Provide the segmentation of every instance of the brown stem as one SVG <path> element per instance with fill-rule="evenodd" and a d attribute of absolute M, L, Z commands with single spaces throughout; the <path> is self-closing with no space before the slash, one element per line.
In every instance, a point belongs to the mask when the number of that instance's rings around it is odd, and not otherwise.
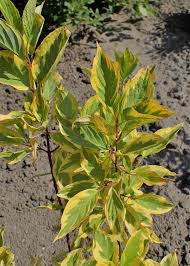
<path fill-rule="evenodd" d="M 115 166 L 115 171 L 117 172 L 118 170 L 117 167 L 118 169 L 117 164 L 118 164 L 117 159 L 118 144 L 119 137 L 118 139 L 118 132 L 119 134 L 118 129 L 118 116 L 116 113 L 115 124 L 115 153 L 116 151 L 115 158 L 115 164 L 114 162 Z"/>
<path fill-rule="evenodd" d="M 50 145 L 50 138 L 48 129 L 46 129 L 46 138 L 47 148 L 47 152 L 50 168 L 51 173 L 54 187 L 56 194 L 57 195 L 58 193 L 58 189 L 57 185 L 56 180 L 53 173 L 53 163 L 51 153 L 52 153 Z M 71 250 L 70 243 L 69 234 L 67 234 L 66 237 L 68 249 L 69 253 Z M 58 202 L 60 206 L 63 206 L 61 199 L 57 196 L 57 199 Z"/>

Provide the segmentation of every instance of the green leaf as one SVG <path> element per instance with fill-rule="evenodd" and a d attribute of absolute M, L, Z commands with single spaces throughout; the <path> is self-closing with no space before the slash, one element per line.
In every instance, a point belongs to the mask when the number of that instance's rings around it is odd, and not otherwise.
<path fill-rule="evenodd" d="M 109 58 L 98 44 L 97 47 L 97 52 L 93 62 L 93 65 L 91 73 L 91 83 L 93 88 L 97 94 L 102 100 L 105 104 L 112 107 L 115 101 L 118 94 L 118 90 L 120 77 L 119 68 L 118 64 L 110 60 Z"/>
<path fill-rule="evenodd" d="M 97 230 L 95 233 L 93 243 L 93 250 L 92 248 L 93 256 L 97 262 L 104 262 L 111 261 L 117 263 L 119 255 L 118 246 L 117 242 L 113 241 L 110 236 L 106 235 L 103 231 Z"/>
<path fill-rule="evenodd" d="M 163 258 L 160 264 L 162 266 L 177 266 L 179 265 L 178 262 L 177 256 L 175 252 L 174 252 L 170 254 L 169 254 L 165 257 Z"/>
<path fill-rule="evenodd" d="M 30 87 L 30 81 L 28 69 L 26 63 L 13 53 L 8 51 L 0 51 L 0 83 L 7 85 L 9 85 L 19 90 L 28 90 Z"/>
<path fill-rule="evenodd" d="M 38 122 L 43 123 L 45 121 L 46 121 L 48 115 L 49 107 L 45 98 L 42 94 L 41 89 L 42 88 L 37 88 L 34 93 L 32 105 L 31 103 L 31 110 L 33 114 L 36 118 Z"/>
<path fill-rule="evenodd" d="M 58 72 L 53 72 L 52 75 L 50 75 L 48 79 L 44 82 L 43 87 L 43 94 L 45 98 L 48 102 L 51 102 L 52 100 L 56 95 L 58 88 L 60 88 L 62 85 L 62 78 L 59 74 Z"/>
<path fill-rule="evenodd" d="M 61 27 L 57 29 L 56 29 L 45 38 L 37 49 L 35 55 L 35 57 L 32 63 L 32 68 L 33 74 L 35 78 L 39 82 L 43 81 L 43 80 L 49 76 L 52 70 L 55 70 L 56 66 L 62 57 L 67 43 L 70 35 L 70 33 L 65 27 Z"/>
<path fill-rule="evenodd" d="M 123 203 L 120 198 L 115 189 L 111 187 L 106 198 L 105 207 L 105 213 L 107 220 L 108 223 L 111 230 L 116 233 L 120 232 L 120 226 L 119 226 L 122 221 L 124 221 L 125 217 L 125 209 Z"/>
<path fill-rule="evenodd" d="M 143 182 L 144 183 L 149 186 L 156 185 L 164 185 L 167 183 L 167 179 L 165 179 L 162 177 L 169 176 L 175 176 L 176 174 L 161 166 L 155 165 L 145 165 L 137 168 L 132 171 L 131 174 L 141 178 Z"/>
<path fill-rule="evenodd" d="M 85 116 L 95 114 L 97 112 L 99 112 L 100 108 L 100 102 L 97 95 L 90 97 L 86 102 L 82 108 L 81 111 L 81 116 Z"/>
<path fill-rule="evenodd" d="M 56 108 L 60 116 L 64 118 L 65 119 L 71 120 L 75 120 L 77 116 L 78 112 L 78 105 L 76 100 L 72 94 L 68 92 L 64 91 L 59 91 L 59 92 L 57 96 L 56 103 Z"/>
<path fill-rule="evenodd" d="M 20 33 L 13 27 L 4 21 L 5 20 L 0 19 L 0 46 L 1 48 L 9 50 L 16 54 L 23 59 L 26 59 L 26 55 L 24 54 L 23 41 Z"/>
<path fill-rule="evenodd" d="M 18 151 L 12 152 L 10 151 L 0 152 L 0 159 L 4 159 L 8 161 L 10 165 L 15 164 L 19 162 L 23 159 L 29 154 L 32 152 L 28 150 L 29 151 L 25 150 L 20 150 Z"/>
<path fill-rule="evenodd" d="M 0 1 L 0 10 L 2 13 L 7 22 L 12 26 L 16 27 L 20 32 L 22 28 L 22 23 L 20 15 L 16 7 L 15 6 L 12 1 L 8 0 L 2 0 L 4 1 Z"/>
<path fill-rule="evenodd" d="M 171 202 L 164 197 L 158 195 L 150 194 L 144 194 L 142 195 L 137 197 L 131 200 L 128 200 L 133 204 L 135 209 L 135 205 L 139 206 L 143 208 L 148 212 L 151 214 L 163 214 L 169 212 L 174 206 Z"/>
<path fill-rule="evenodd" d="M 121 257 L 121 266 L 142 266 L 142 260 L 146 254 L 147 250 L 147 247 L 149 243 L 148 237 L 146 237 L 142 230 L 138 230 L 140 231 L 135 232 L 128 241 L 124 250 Z"/>
<path fill-rule="evenodd" d="M 70 252 L 69 253 L 65 259 L 61 262 L 60 266 L 78 266 L 80 264 L 82 256 L 82 250 L 80 249 L 77 249 L 73 250 Z"/>
<path fill-rule="evenodd" d="M 24 32 L 27 38 L 28 41 L 30 39 L 32 34 L 33 34 L 33 28 L 35 15 L 36 3 L 38 1 L 34 0 L 28 0 L 28 1 L 24 9 L 22 19 Z"/>
<path fill-rule="evenodd" d="M 154 68 L 143 68 L 138 71 L 138 73 L 133 78 L 128 81 L 124 87 L 123 92 L 123 94 L 121 100 L 121 110 L 123 110 L 127 108 L 133 107 L 142 102 L 148 99 L 153 97 L 153 92 L 154 72 Z"/>
<path fill-rule="evenodd" d="M 57 197 L 68 199 L 68 200 L 70 199 L 80 192 L 87 189 L 97 188 L 96 184 L 92 181 L 77 181 L 79 182 L 74 182 L 66 186 L 57 194 L 59 196 Z"/>
<path fill-rule="evenodd" d="M 66 206 L 61 219 L 61 229 L 59 233 L 56 238 L 56 240 L 61 238 L 63 237 L 74 229 L 83 221 L 87 218 L 94 208 L 96 204 L 98 192 L 96 189 L 89 189 L 82 191 L 77 194 L 72 198 L 69 201 Z"/>
<path fill-rule="evenodd" d="M 19 145 L 24 143 L 25 141 L 20 135 L 19 133 L 13 130 L 0 125 L 0 145 L 5 146 Z"/>
<path fill-rule="evenodd" d="M 166 147 L 171 140 L 173 140 L 180 129 L 182 128 L 183 124 L 177 124 L 177 125 L 170 127 L 161 129 L 156 131 L 154 134 L 161 137 L 163 140 L 162 142 L 154 147 L 150 147 L 152 148 L 146 150 L 142 152 L 142 156 L 145 157 L 149 155 L 157 153 L 166 148 Z"/>
<path fill-rule="evenodd" d="M 138 58 L 127 49 L 125 49 L 123 53 L 120 53 L 116 51 L 115 52 L 116 61 L 117 61 L 120 67 L 120 72 L 121 78 L 123 82 L 124 83 L 129 76 L 134 70 L 138 64 L 139 62 Z"/>
<path fill-rule="evenodd" d="M 140 133 L 130 141 L 126 146 L 124 150 L 125 153 L 140 153 L 146 151 L 144 150 L 149 150 L 149 149 L 154 147 L 162 143 L 163 139 L 159 136 L 155 134 L 147 133 Z"/>

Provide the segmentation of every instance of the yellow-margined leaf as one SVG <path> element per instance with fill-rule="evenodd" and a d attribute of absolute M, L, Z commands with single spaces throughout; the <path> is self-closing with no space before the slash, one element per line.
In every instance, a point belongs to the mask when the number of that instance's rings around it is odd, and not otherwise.
<path fill-rule="evenodd" d="M 86 102 L 82 108 L 81 111 L 81 116 L 85 116 L 95 114 L 95 113 L 100 111 L 100 102 L 97 95 L 90 97 Z"/>
<path fill-rule="evenodd" d="M 116 61 L 117 61 L 120 67 L 120 71 L 122 82 L 124 83 L 129 76 L 134 70 L 138 64 L 139 61 L 138 58 L 127 49 L 125 49 L 123 53 L 120 53 L 116 51 L 115 52 Z"/>
<path fill-rule="evenodd" d="M 72 250 L 67 256 L 60 264 L 60 266 L 76 266 L 80 265 L 80 264 L 82 257 L 82 249 L 74 249 L 76 250 Z"/>
<path fill-rule="evenodd" d="M 92 258 L 91 258 L 88 260 L 85 259 L 81 265 L 82 266 L 97 266 L 97 265 L 96 261 Z"/>
<path fill-rule="evenodd" d="M 23 159 L 29 154 L 32 152 L 29 150 L 18 150 L 20 151 L 16 151 L 14 152 L 10 151 L 0 152 L 0 159 L 4 159 L 4 160 L 8 161 L 8 162 L 10 165 L 15 164 L 19 162 Z"/>
<path fill-rule="evenodd" d="M 41 3 L 41 4 L 36 7 L 35 12 L 40 15 L 41 15 L 42 11 L 45 1 L 45 0 Z"/>
<path fill-rule="evenodd" d="M 177 266 L 179 265 L 178 262 L 177 256 L 175 252 L 174 252 L 170 254 L 169 254 L 165 257 L 163 258 L 160 264 L 160 266 Z"/>
<path fill-rule="evenodd" d="M 135 106 L 144 101 L 148 99 L 153 97 L 153 92 L 154 72 L 154 68 L 141 68 L 135 76 L 127 82 L 123 89 L 123 93 L 121 103 L 121 110 Z"/>
<path fill-rule="evenodd" d="M 23 42 L 22 37 L 19 31 L 18 31 L 12 26 L 5 22 L 4 20 L 0 19 L 0 46 L 1 48 L 9 50 L 16 54 L 23 59 L 26 59 L 26 56 L 24 52 Z"/>
<path fill-rule="evenodd" d="M 0 114 L 0 121 L 1 125 L 9 125 L 13 122 L 17 121 L 17 120 L 22 118 L 22 116 L 26 113 L 23 111 L 13 111 L 9 113 L 4 115 L 5 114 Z"/>
<path fill-rule="evenodd" d="M 53 154 L 53 172 L 57 183 L 59 188 L 62 189 L 64 185 L 65 186 L 71 183 L 73 174 L 74 174 L 75 170 L 76 170 L 81 167 L 80 166 L 81 158 L 80 153 L 76 151 L 76 153 L 70 154 L 67 155 L 62 149 L 57 149 Z"/>
<path fill-rule="evenodd" d="M 88 125 L 81 125 L 80 128 L 81 135 L 82 135 L 84 140 L 90 143 L 99 149 L 103 149 L 106 150 L 108 146 L 107 140 L 105 135 L 100 132 L 98 132 L 92 127 Z"/>
<path fill-rule="evenodd" d="M 6 246 L 2 246 L 1 248 L 0 246 L 0 265 L 5 266 L 11 266 L 15 264 L 13 264 L 14 262 L 14 255 Z"/>
<path fill-rule="evenodd" d="M 122 201 L 114 188 L 110 188 L 110 189 L 106 198 L 105 207 L 105 213 L 107 220 L 108 223 L 111 230 L 116 233 L 120 233 L 120 223 L 122 223 L 125 219 L 125 209 Z"/>
<path fill-rule="evenodd" d="M 39 88 L 35 90 L 33 98 L 33 101 L 31 105 L 31 110 L 33 114 L 36 118 L 38 122 L 43 123 L 47 118 L 49 109 L 49 105 L 48 105 L 46 100 L 44 96 L 42 95 L 41 88 Z"/>
<path fill-rule="evenodd" d="M 101 116 L 96 115 L 92 115 L 90 118 L 91 122 L 95 125 L 96 129 L 106 135 L 112 135 L 115 131 L 114 125 L 112 125 L 112 126 L 107 123 L 106 119 L 105 119 Z"/>
<path fill-rule="evenodd" d="M 1 0 L 0 3 L 0 10 L 2 13 L 7 22 L 12 26 L 16 27 L 20 32 L 22 28 L 22 23 L 21 18 L 17 9 L 14 5 L 12 1 L 8 0 Z"/>
<path fill-rule="evenodd" d="M 56 238 L 56 240 L 61 238 L 63 237 L 74 229 L 83 221 L 88 217 L 93 210 L 96 204 L 98 193 L 99 192 L 95 189 L 89 189 L 82 191 L 75 195 L 74 197 L 70 199 L 65 208 L 61 219 L 61 229 Z"/>
<path fill-rule="evenodd" d="M 93 248 L 92 253 L 93 251 L 93 256 L 96 260 L 98 263 L 105 262 L 111 261 L 117 264 L 118 263 L 119 253 L 118 246 L 117 242 L 113 240 L 110 236 L 105 234 L 103 231 L 97 230 L 95 233 L 93 243 Z"/>
<path fill-rule="evenodd" d="M 28 1 L 24 9 L 22 19 L 24 32 L 27 38 L 28 41 L 30 39 L 33 32 L 31 31 L 33 31 L 34 19 L 35 15 L 36 3 L 38 1 L 34 0 L 28 0 Z"/>
<path fill-rule="evenodd" d="M 58 197 L 68 199 L 68 200 L 70 199 L 80 192 L 87 189 L 97 188 L 97 186 L 94 182 L 89 180 L 90 181 L 85 180 L 87 181 L 82 181 L 74 182 L 64 187 L 60 191 L 58 194 Z"/>
<path fill-rule="evenodd" d="M 0 126 L 0 145 L 5 146 L 16 145 L 16 146 L 24 143 L 25 141 L 20 135 L 19 133 L 13 130 L 3 126 Z"/>
<path fill-rule="evenodd" d="M 44 79 L 48 77 L 52 70 L 55 70 L 56 66 L 60 60 L 63 55 L 64 50 L 69 38 L 70 34 L 70 33 L 65 27 L 61 27 L 57 29 L 56 29 L 45 38 L 37 49 L 35 55 L 35 57 L 32 63 L 32 69 L 34 76 L 38 81 L 39 82 L 43 81 Z"/>
<path fill-rule="evenodd" d="M 62 210 L 63 209 L 63 205 L 62 207 L 58 202 L 48 202 L 48 203 L 44 205 L 40 205 L 39 208 L 45 208 L 51 210 Z"/>
<path fill-rule="evenodd" d="M 88 152 L 84 150 L 83 153 L 83 157 L 81 161 L 81 166 L 84 171 L 90 176 L 98 180 L 103 180 L 104 176 L 105 176 L 105 172 L 102 168 L 102 166 L 98 161 L 94 153 Z"/>
<path fill-rule="evenodd" d="M 167 144 L 172 140 L 173 140 L 180 129 L 182 128 L 183 124 L 177 124 L 177 125 L 170 127 L 157 130 L 154 134 L 161 137 L 163 140 L 162 142 L 154 147 L 150 147 L 152 148 L 146 150 L 142 152 L 142 156 L 145 157 L 149 155 L 157 153 L 166 148 Z"/>
<path fill-rule="evenodd" d="M 115 101 L 118 94 L 119 80 L 120 80 L 119 65 L 116 63 L 110 60 L 110 59 L 105 53 L 99 45 L 97 45 L 97 52 L 93 62 L 93 65 L 91 73 L 91 83 L 93 88 L 97 94 L 105 104 L 112 107 Z"/>
<path fill-rule="evenodd" d="M 145 212 L 144 208 L 136 207 L 136 205 L 134 209 L 132 205 L 126 205 L 126 209 L 125 222 L 127 228 L 130 234 L 132 234 L 136 231 L 140 229 L 142 228 L 140 227 L 151 227 L 152 225 L 152 219 L 151 215 L 147 212 Z"/>
<path fill-rule="evenodd" d="M 78 150 L 77 146 L 76 146 L 65 138 L 60 132 L 51 132 L 50 135 L 53 142 L 61 146 L 61 149 L 67 152 L 76 152 L 77 148 Z"/>
<path fill-rule="evenodd" d="M 158 145 L 163 141 L 162 137 L 159 136 L 155 134 L 147 133 L 140 133 L 136 136 L 138 137 L 133 138 L 125 147 L 123 151 L 125 153 L 141 153 L 141 152 L 149 149 L 154 147 Z"/>
<path fill-rule="evenodd" d="M 44 81 L 43 88 L 43 94 L 47 101 L 50 102 L 51 102 L 54 97 L 56 96 L 58 89 L 59 88 L 62 86 L 62 78 L 58 72 L 53 72 L 45 82 Z"/>
<path fill-rule="evenodd" d="M 141 178 L 143 182 L 144 183 L 149 186 L 156 185 L 164 185 L 167 183 L 167 179 L 166 179 L 162 177 L 169 176 L 175 176 L 176 174 L 161 166 L 155 165 L 145 165 L 137 168 L 132 171 L 131 174 Z"/>
<path fill-rule="evenodd" d="M 143 263 L 143 266 L 160 266 L 160 263 L 157 262 L 150 259 L 146 259 Z"/>
<path fill-rule="evenodd" d="M 169 212 L 174 206 L 169 200 L 162 196 L 151 194 L 144 194 L 142 195 L 128 201 L 130 202 L 127 203 L 131 203 L 134 207 L 135 209 L 135 205 L 139 206 L 144 209 L 151 214 L 163 214 Z"/>
<path fill-rule="evenodd" d="M 7 51 L 0 51 L 0 83 L 11 86 L 19 90 L 28 90 L 30 87 L 30 81 L 29 72 L 26 63 L 19 58 L 18 56 L 11 52 Z"/>
<path fill-rule="evenodd" d="M 144 234 L 142 230 L 138 230 L 138 231 L 134 233 L 128 241 L 122 254 L 121 259 L 121 266 L 142 266 L 142 260 L 146 254 L 148 250 L 147 249 L 149 245 L 149 241 L 148 237 Z"/>
<path fill-rule="evenodd" d="M 64 118 L 65 119 L 71 120 L 75 120 L 77 116 L 78 112 L 78 105 L 76 100 L 72 94 L 68 92 L 64 91 L 59 91 L 57 96 L 56 103 L 56 109 L 60 116 Z"/>
<path fill-rule="evenodd" d="M 121 114 L 119 123 L 121 130 L 122 128 L 123 134 L 128 133 L 137 128 L 143 125 L 157 121 L 160 118 L 153 115 L 145 114 L 137 112 L 134 108 L 129 108 L 125 110 L 123 110 L 125 111 Z"/>
<path fill-rule="evenodd" d="M 4 228 L 0 228 L 0 247 L 2 247 L 4 243 L 3 236 L 4 238 Z"/>
<path fill-rule="evenodd" d="M 91 141 L 90 141 L 83 136 L 85 135 L 83 135 L 79 132 L 78 128 L 72 128 L 72 126 L 69 122 L 68 124 L 68 120 L 66 120 L 60 117 L 58 117 L 59 122 L 59 126 L 61 134 L 70 142 L 79 147 L 82 146 L 89 148 L 97 149 L 98 148 L 95 144 L 97 143 L 94 143 L 94 139 L 90 138 Z M 93 132 L 92 133 L 93 135 Z"/>
<path fill-rule="evenodd" d="M 44 18 L 40 15 L 36 13 L 34 15 L 34 21 L 31 34 L 30 35 L 28 38 L 28 41 L 27 46 L 28 52 L 29 54 L 33 54 L 35 50 L 37 44 L 41 33 L 43 28 L 44 22 Z"/>
<path fill-rule="evenodd" d="M 157 117 L 158 118 L 166 118 L 174 114 L 174 112 L 173 112 L 167 108 L 159 104 L 159 103 L 152 99 L 148 99 L 150 100 L 140 103 L 136 108 L 136 110 L 140 113 L 152 115 Z"/>
<path fill-rule="evenodd" d="M 144 228 L 142 228 L 142 229 L 144 233 L 149 239 L 151 242 L 155 243 L 160 244 L 161 242 L 159 238 L 156 234 L 152 229 L 153 228 L 146 227 Z"/>
<path fill-rule="evenodd" d="M 99 262 L 95 265 L 98 266 L 118 266 L 116 264 L 111 261 L 107 261 L 109 262 Z"/>

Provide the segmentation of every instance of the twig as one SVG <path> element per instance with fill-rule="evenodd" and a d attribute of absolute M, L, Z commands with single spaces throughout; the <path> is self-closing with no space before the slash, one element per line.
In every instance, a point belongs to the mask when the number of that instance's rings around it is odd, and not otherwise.
<path fill-rule="evenodd" d="M 58 189 L 57 185 L 56 180 L 53 173 L 53 163 L 51 154 L 50 139 L 49 132 L 47 128 L 46 130 L 46 137 L 47 149 L 47 153 L 50 167 L 53 183 L 56 194 L 57 195 L 58 193 Z M 69 234 L 67 234 L 66 237 L 68 249 L 69 253 L 71 250 L 70 243 Z M 62 206 L 63 205 L 60 198 L 57 196 L 57 200 L 60 206 Z"/>

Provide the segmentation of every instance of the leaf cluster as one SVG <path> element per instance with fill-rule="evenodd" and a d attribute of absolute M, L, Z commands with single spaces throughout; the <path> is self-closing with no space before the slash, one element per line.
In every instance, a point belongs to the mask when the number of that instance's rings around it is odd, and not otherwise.
<path fill-rule="evenodd" d="M 59 27 L 51 33 L 38 45 L 39 38 L 45 21 L 41 13 L 43 4 L 36 7 L 36 0 L 29 0 L 24 9 L 22 18 L 16 8 L 10 0 L 4 0 L 0 5 L 0 9 L 4 17 L 0 22 L 0 83 L 9 85 L 18 90 L 25 91 L 27 95 L 23 109 L 0 115 L 0 145 L 7 148 L 0 153 L 0 158 L 5 159 L 10 164 L 16 164 L 30 154 L 35 162 L 37 158 L 39 150 L 47 153 L 53 180 L 58 199 L 58 203 L 46 205 L 50 209 L 63 210 L 61 221 L 61 227 L 56 240 L 64 237 L 77 228 L 76 237 L 71 245 L 72 250 L 60 265 L 107 265 L 136 266 L 165 265 L 176 266 L 177 262 L 175 252 L 169 255 L 160 263 L 145 259 L 151 242 L 160 243 L 159 237 L 152 230 L 153 223 L 152 215 L 166 213 L 174 207 L 170 200 L 158 195 L 148 194 L 142 190 L 142 186 L 165 185 L 170 181 L 167 177 L 176 174 L 161 166 L 144 164 L 143 159 L 164 149 L 181 128 L 181 124 L 158 130 L 153 133 L 142 130 L 142 126 L 161 120 L 170 116 L 174 113 L 154 100 L 154 82 L 155 78 L 154 67 L 144 67 L 133 74 L 139 62 L 136 56 L 126 48 L 123 53 L 115 52 L 115 60 L 111 60 L 97 43 L 97 51 L 91 69 L 86 69 L 95 95 L 88 99 L 84 106 L 79 106 L 73 95 L 64 89 L 61 77 L 55 68 L 63 55 L 70 33 L 66 27 Z M 42 146 L 42 139 L 45 134 L 46 146 Z M 62 203 L 63 198 L 67 206 Z"/>

